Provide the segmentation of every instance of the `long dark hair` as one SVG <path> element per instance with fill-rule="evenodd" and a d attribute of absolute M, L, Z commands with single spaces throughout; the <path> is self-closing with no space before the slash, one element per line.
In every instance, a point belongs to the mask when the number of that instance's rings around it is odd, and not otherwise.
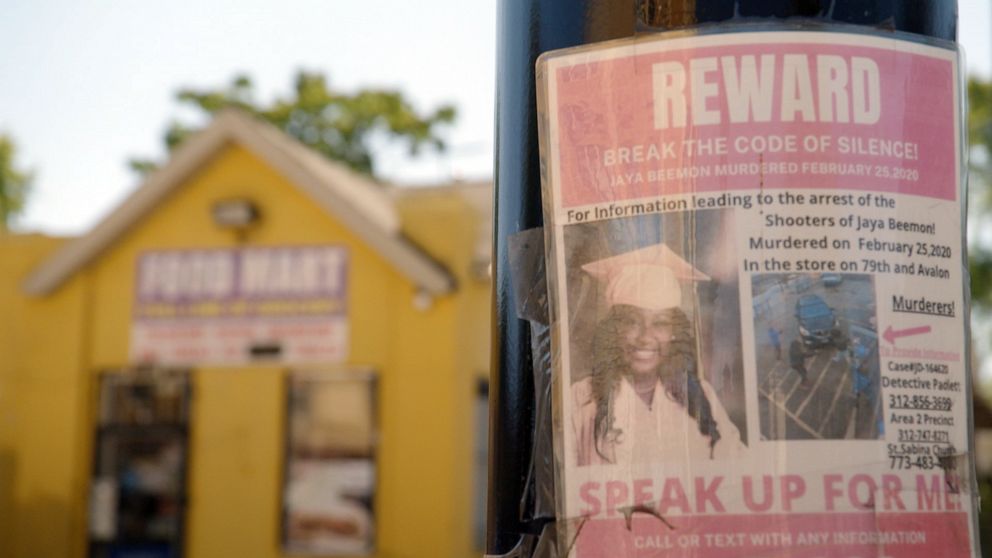
<path fill-rule="evenodd" d="M 631 306 L 615 305 L 597 326 L 592 339 L 592 365 L 591 388 L 596 408 L 594 423 L 594 442 L 596 451 L 604 460 L 610 460 L 600 449 L 601 441 L 616 441 L 622 433 L 613 427 L 614 420 L 613 407 L 615 394 L 623 377 L 629 374 L 621 340 L 622 333 L 627 326 Z M 678 307 L 666 311 L 672 325 L 673 336 L 668 346 L 667 356 L 657 371 L 657 375 L 669 397 L 680 404 L 697 423 L 702 434 L 709 437 L 711 451 L 720 437 L 710 404 L 700 382 L 695 341 L 687 315 Z"/>

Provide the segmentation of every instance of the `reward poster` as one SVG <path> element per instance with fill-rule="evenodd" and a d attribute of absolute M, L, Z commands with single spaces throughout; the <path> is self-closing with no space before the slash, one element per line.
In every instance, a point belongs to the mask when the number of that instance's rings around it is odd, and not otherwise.
<path fill-rule="evenodd" d="M 975 556 L 973 469 L 970 444 L 962 233 L 961 140 L 957 52 L 951 49 L 877 36 L 821 32 L 753 32 L 626 41 L 548 54 L 538 64 L 545 202 L 553 312 L 556 323 L 558 516 L 572 526 L 562 541 L 579 558 L 634 556 L 866 558 Z"/>

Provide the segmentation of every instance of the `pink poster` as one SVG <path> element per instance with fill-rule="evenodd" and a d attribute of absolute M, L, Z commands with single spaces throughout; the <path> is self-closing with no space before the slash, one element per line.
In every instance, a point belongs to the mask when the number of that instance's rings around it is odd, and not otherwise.
<path fill-rule="evenodd" d="M 568 525 L 559 542 L 580 558 L 635 556 L 850 558 L 976 555 L 973 468 L 969 431 L 970 385 L 965 347 L 966 323 L 958 56 L 952 45 L 921 44 L 902 37 L 822 32 L 743 32 L 694 36 L 662 35 L 550 53 L 539 60 L 539 105 L 550 287 L 556 334 L 558 517 Z"/>

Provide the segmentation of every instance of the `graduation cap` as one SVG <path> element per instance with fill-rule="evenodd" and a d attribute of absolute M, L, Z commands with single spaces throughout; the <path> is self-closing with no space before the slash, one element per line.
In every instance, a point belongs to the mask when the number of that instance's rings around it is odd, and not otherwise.
<path fill-rule="evenodd" d="M 605 285 L 605 296 L 608 306 L 623 304 L 654 310 L 662 310 L 682 306 L 682 284 L 687 282 L 702 281 L 710 281 L 709 277 L 673 251 L 664 242 L 585 264 L 581 268 Z"/>

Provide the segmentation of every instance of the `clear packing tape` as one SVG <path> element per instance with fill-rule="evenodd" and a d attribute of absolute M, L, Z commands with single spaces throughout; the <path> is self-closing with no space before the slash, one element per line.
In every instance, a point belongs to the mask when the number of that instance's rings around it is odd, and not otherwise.
<path fill-rule="evenodd" d="M 538 228 L 518 233 L 509 239 L 510 274 L 517 304 L 515 310 L 518 318 L 527 321 L 530 329 L 532 364 L 535 400 L 534 405 L 534 428 L 532 439 L 531 457 L 519 507 L 520 519 L 525 522 L 543 524 L 539 535 L 528 534 L 521 536 L 519 544 L 510 552 L 498 558 L 558 557 L 555 510 L 555 467 L 553 446 L 551 343 L 550 336 L 543 229 Z"/>
<path fill-rule="evenodd" d="M 521 519 L 528 521 L 545 521 L 555 519 L 555 466 L 553 449 L 551 343 L 549 321 L 543 228 L 520 232 L 509 240 L 511 273 L 517 304 L 516 312 L 519 318 L 527 321 L 530 327 L 535 404 L 534 429 L 529 474 L 525 482 L 520 508 Z"/>
<path fill-rule="evenodd" d="M 527 535 L 509 557 L 566 557 L 678 556 L 705 558 L 772 555 L 781 557 L 978 556 L 977 492 L 974 470 L 967 276 L 964 237 L 964 144 L 961 128 L 961 82 L 955 45 L 892 33 L 880 37 L 857 28 L 747 28 L 732 33 L 666 34 L 550 53 L 537 70 L 546 228 L 522 232 L 511 240 L 511 271 L 520 317 L 531 325 L 536 414 L 531 466 L 520 508 L 521 519 L 544 526 L 540 535 Z M 767 107 L 750 95 L 744 113 L 733 103 L 747 87 L 771 96 Z M 747 120 L 755 114 L 771 115 L 759 124 Z"/>

